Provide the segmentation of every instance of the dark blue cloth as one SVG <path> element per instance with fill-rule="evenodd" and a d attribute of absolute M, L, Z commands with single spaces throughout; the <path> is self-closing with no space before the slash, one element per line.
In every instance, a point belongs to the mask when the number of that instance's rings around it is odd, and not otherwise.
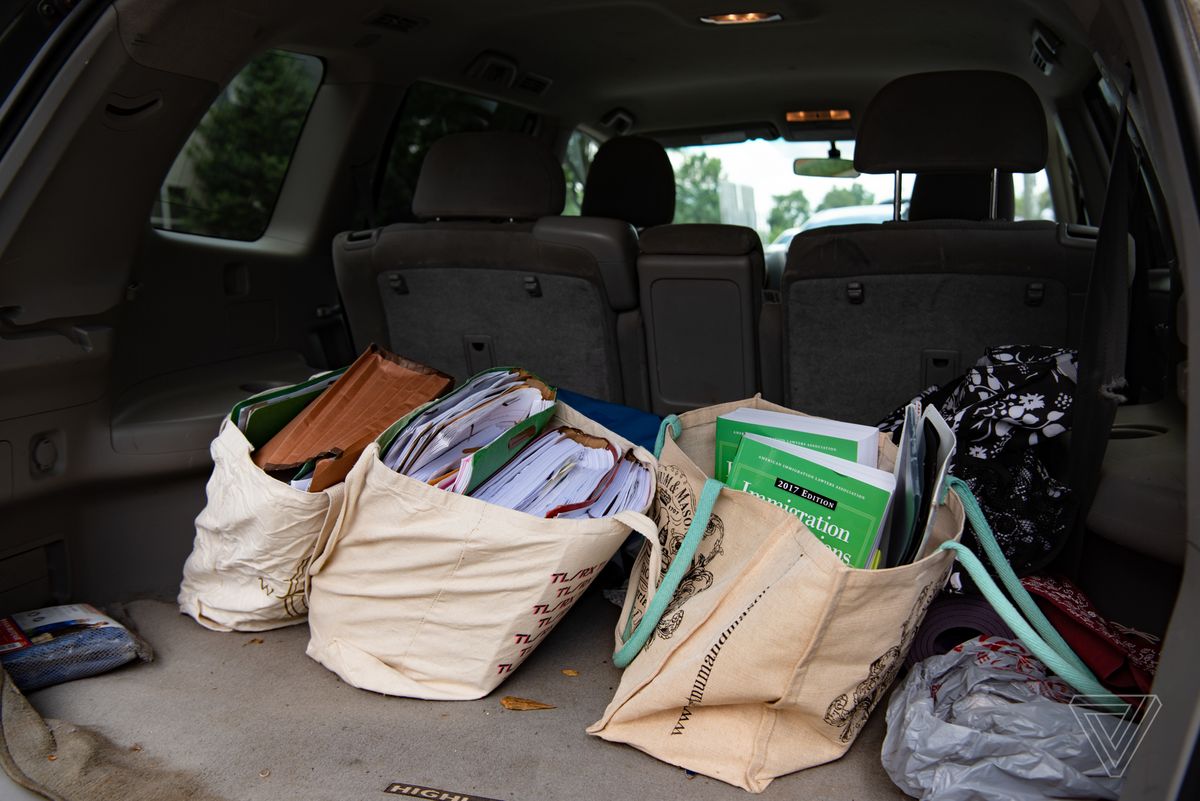
<path fill-rule="evenodd" d="M 634 443 L 652 451 L 654 447 L 661 421 L 659 416 L 631 407 L 591 398 L 559 387 L 557 397 L 566 404 L 603 426 Z"/>

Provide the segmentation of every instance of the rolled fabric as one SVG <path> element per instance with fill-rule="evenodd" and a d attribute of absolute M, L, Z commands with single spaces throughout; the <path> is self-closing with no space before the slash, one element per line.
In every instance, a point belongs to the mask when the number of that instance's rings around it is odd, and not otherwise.
<path fill-rule="evenodd" d="M 985 599 L 973 596 L 942 594 L 931 604 L 910 648 L 905 663 L 909 667 L 929 657 L 947 653 L 960 644 L 983 635 L 994 636 L 1006 639 L 1014 639 L 1013 633 Z"/>

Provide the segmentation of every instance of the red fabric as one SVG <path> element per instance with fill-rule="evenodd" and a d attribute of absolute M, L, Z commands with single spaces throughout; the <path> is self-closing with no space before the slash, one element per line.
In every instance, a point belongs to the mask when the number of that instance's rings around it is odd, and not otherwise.
<path fill-rule="evenodd" d="M 1157 637 L 1113 623 L 1100 615 L 1080 589 L 1064 577 L 1033 576 L 1022 579 L 1022 583 L 1035 599 L 1048 619 L 1082 660 L 1105 686 L 1116 693 L 1149 693 L 1158 662 L 1160 643 Z"/>

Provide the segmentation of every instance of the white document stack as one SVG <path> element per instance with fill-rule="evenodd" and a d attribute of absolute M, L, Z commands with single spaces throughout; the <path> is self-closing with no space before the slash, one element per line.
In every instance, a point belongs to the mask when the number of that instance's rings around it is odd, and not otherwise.
<path fill-rule="evenodd" d="M 518 423 L 552 406 L 555 399 L 545 397 L 539 381 L 536 387 L 527 376 L 515 371 L 485 373 L 477 377 L 444 403 L 436 403 L 412 420 L 396 438 L 382 458 L 386 465 L 397 472 L 425 482 L 435 482 L 447 490 L 457 485 L 467 486 L 470 478 L 470 454 L 490 443 Z"/>
<path fill-rule="evenodd" d="M 622 458 L 611 443 L 571 428 L 564 427 L 545 432 L 472 494 L 475 498 L 540 517 L 588 518 L 608 517 L 626 509 L 642 510 L 649 504 L 652 480 L 648 470 L 629 458 Z"/>

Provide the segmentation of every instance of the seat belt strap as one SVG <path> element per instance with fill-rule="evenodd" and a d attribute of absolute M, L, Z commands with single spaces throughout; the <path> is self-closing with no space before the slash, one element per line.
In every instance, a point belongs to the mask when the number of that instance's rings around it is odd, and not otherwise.
<path fill-rule="evenodd" d="M 1073 404 L 1073 421 L 1069 457 L 1070 483 L 1075 495 L 1075 527 L 1061 555 L 1069 572 L 1076 572 L 1082 551 L 1088 513 L 1094 499 L 1117 407 L 1124 400 L 1126 352 L 1128 340 L 1130 304 L 1129 274 L 1130 256 L 1129 237 L 1131 208 L 1137 172 L 1136 156 L 1129 132 L 1129 98 L 1134 86 L 1130 76 L 1123 94 L 1121 111 L 1110 163 L 1110 173 L 1084 309 L 1078 359 L 1078 375 Z"/>

